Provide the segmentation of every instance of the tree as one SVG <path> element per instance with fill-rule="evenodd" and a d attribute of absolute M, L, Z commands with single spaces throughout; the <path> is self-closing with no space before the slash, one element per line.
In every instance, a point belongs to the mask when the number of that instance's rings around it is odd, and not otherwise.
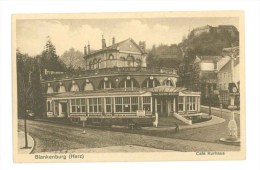
<path fill-rule="evenodd" d="M 74 49 L 75 48 L 71 48 L 71 49 L 68 50 L 70 51 L 65 51 L 61 56 L 61 60 L 65 63 L 67 67 L 70 71 L 73 70 L 74 70 L 80 67 L 81 68 L 85 68 L 85 62 L 83 53 L 79 51 Z"/>
<path fill-rule="evenodd" d="M 52 43 L 50 39 L 48 39 L 45 46 L 44 45 L 44 49 L 40 55 L 36 57 L 39 58 L 40 64 L 40 69 L 42 74 L 44 73 L 44 69 L 46 69 L 52 71 L 59 71 L 63 72 L 67 70 L 66 66 L 56 53 L 56 49 L 54 45 Z"/>
<path fill-rule="evenodd" d="M 31 110 L 38 116 L 40 116 L 44 106 L 40 81 L 40 72 L 38 63 L 36 58 L 31 57 L 26 54 L 22 54 L 19 50 L 16 51 L 17 63 L 17 86 L 18 108 L 18 117 L 23 117 L 25 114 L 26 110 Z"/>

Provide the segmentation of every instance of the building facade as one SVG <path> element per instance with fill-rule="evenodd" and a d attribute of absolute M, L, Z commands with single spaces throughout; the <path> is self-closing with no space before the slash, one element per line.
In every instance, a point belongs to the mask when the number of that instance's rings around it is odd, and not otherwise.
<path fill-rule="evenodd" d="M 146 46 L 145 42 L 139 42 L 139 45 L 136 44 L 134 40 L 130 38 L 125 40 L 118 43 L 115 42 L 115 38 L 113 37 L 112 41 L 112 45 L 107 47 L 106 42 L 103 36 L 102 37 L 102 47 L 100 50 L 92 51 L 90 48 L 90 44 L 88 44 L 88 47 L 84 46 L 84 57 L 86 61 L 86 66 L 87 70 L 102 69 L 119 67 L 122 68 L 130 68 L 128 69 L 135 68 L 146 68 L 147 65 L 146 62 L 147 53 L 145 51 Z"/>
<path fill-rule="evenodd" d="M 44 90 L 44 94 L 46 101 L 46 117 L 56 117 L 74 119 L 80 119 L 83 115 L 91 119 L 113 119 L 118 118 L 125 119 L 152 118 L 155 113 L 158 113 L 159 117 L 194 114 L 200 112 L 200 93 L 190 91 L 185 88 L 177 87 L 177 82 L 179 77 L 176 70 L 169 68 L 146 68 L 146 61 L 145 42 L 140 42 L 138 46 L 132 39 L 128 39 L 119 43 L 113 42 L 113 46 L 106 47 L 104 40 L 102 38 L 102 49 L 95 51 L 84 48 L 85 52 L 85 58 L 87 65 L 87 71 L 72 74 L 68 73 L 49 76 L 45 76 L 41 83 Z"/>

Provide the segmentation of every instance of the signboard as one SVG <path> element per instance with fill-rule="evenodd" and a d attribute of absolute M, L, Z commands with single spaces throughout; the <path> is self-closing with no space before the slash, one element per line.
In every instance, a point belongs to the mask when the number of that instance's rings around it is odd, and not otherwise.
<path fill-rule="evenodd" d="M 239 93 L 238 89 L 235 83 L 229 83 L 229 88 L 228 86 L 229 92 L 230 93 Z"/>
<path fill-rule="evenodd" d="M 137 110 L 137 114 L 136 112 L 137 116 L 145 116 L 145 111 L 143 110 Z"/>
<path fill-rule="evenodd" d="M 87 121 L 87 116 L 80 116 L 80 121 Z"/>
<path fill-rule="evenodd" d="M 173 96 L 171 95 L 177 95 L 177 93 L 171 92 L 153 92 L 152 95 L 157 96 L 168 96 L 166 95 L 171 96 L 169 95 Z"/>

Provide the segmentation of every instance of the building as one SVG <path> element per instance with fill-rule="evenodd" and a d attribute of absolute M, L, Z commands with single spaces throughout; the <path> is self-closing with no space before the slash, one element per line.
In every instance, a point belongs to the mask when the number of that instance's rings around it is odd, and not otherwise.
<path fill-rule="evenodd" d="M 176 86 L 178 78 L 177 71 L 173 69 L 157 68 L 146 68 L 146 61 L 145 42 L 140 42 L 138 46 L 131 38 L 116 44 L 114 37 L 112 46 L 106 47 L 104 39 L 102 37 L 102 49 L 95 51 L 91 51 L 89 46 L 84 48 L 85 52 L 85 58 L 87 65 L 87 71 L 72 74 L 68 73 L 64 74 L 50 75 L 45 75 L 41 83 L 44 90 L 44 94 L 46 101 L 46 108 L 45 117 L 60 117 L 79 120 L 81 116 L 86 116 L 90 119 L 126 119 L 151 118 L 156 112 L 161 117 L 187 115 L 200 112 L 200 93 L 190 91 L 185 88 Z"/>
<path fill-rule="evenodd" d="M 201 97 L 202 103 L 207 103 L 209 97 L 219 96 L 220 99 L 225 98 L 225 103 L 229 102 L 228 86 L 232 81 L 232 74 L 235 83 L 239 86 L 240 79 L 239 78 L 239 55 L 238 57 L 239 47 L 233 47 L 232 49 L 236 58 L 234 62 L 233 71 L 233 75 L 231 72 L 231 61 L 230 52 L 231 48 L 227 48 L 223 49 L 223 56 L 197 56 L 191 59 L 187 57 L 185 57 L 179 67 L 179 81 L 180 86 L 186 87 L 188 89 L 193 91 L 197 91 L 201 92 Z"/>
<path fill-rule="evenodd" d="M 218 71 L 217 76 L 217 89 L 219 94 L 220 102 L 225 105 L 229 105 L 230 100 L 229 91 L 229 84 L 231 83 L 235 83 L 238 89 L 240 89 L 240 62 L 239 51 L 239 47 L 234 47 L 230 48 L 227 48 L 223 49 L 223 56 L 224 54 L 226 59 L 225 61 Z M 237 105 L 239 102 L 239 96 L 238 95 L 235 101 Z M 233 53 L 234 61 L 233 63 L 231 57 L 231 52 Z"/>
<path fill-rule="evenodd" d="M 146 68 L 146 60 L 147 54 L 145 51 L 146 46 L 145 42 L 139 42 L 139 46 L 130 38 L 125 40 L 118 43 L 115 42 L 115 38 L 113 36 L 112 41 L 112 45 L 107 47 L 106 42 L 103 36 L 102 37 L 102 47 L 100 50 L 92 51 L 90 48 L 90 44 L 88 44 L 88 47 L 84 46 L 84 57 L 86 61 L 86 66 L 87 70 L 102 69 L 119 67 L 128 69 L 129 68 Z"/>
<path fill-rule="evenodd" d="M 207 26 L 203 26 L 195 28 L 191 31 L 189 35 L 198 36 L 202 34 L 203 33 L 219 33 L 226 32 L 231 33 L 229 34 L 233 37 L 237 35 L 238 33 L 238 31 L 236 27 L 232 25 L 220 25 L 216 27 L 211 26 L 209 25 L 205 25 Z"/>
<path fill-rule="evenodd" d="M 180 64 L 179 71 L 179 77 L 180 75 L 179 81 L 180 85 L 194 91 L 198 91 L 201 92 L 201 96 L 202 100 L 206 100 L 207 97 L 209 97 L 210 93 L 215 91 L 217 87 L 217 74 L 216 72 L 218 68 L 218 65 L 219 61 L 223 58 L 220 56 L 196 56 L 195 58 L 191 59 L 190 59 L 186 57 L 182 63 Z"/>

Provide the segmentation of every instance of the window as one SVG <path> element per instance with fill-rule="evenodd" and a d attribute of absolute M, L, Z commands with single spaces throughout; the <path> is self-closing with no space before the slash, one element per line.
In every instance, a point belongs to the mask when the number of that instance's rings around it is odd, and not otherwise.
<path fill-rule="evenodd" d="M 116 97 L 115 100 L 115 112 L 123 112 L 122 105 L 122 98 L 120 97 Z"/>
<path fill-rule="evenodd" d="M 186 109 L 190 111 L 194 111 L 195 109 L 195 104 L 196 106 L 195 101 L 195 97 L 191 96 L 187 96 L 189 97 L 186 97 L 186 107 L 187 105 Z"/>
<path fill-rule="evenodd" d="M 126 112 L 130 112 L 130 97 L 123 97 L 123 111 Z"/>
<path fill-rule="evenodd" d="M 109 80 L 103 81 L 105 80 L 101 81 L 99 85 L 99 89 L 109 89 L 114 88 L 114 85 L 111 80 Z"/>
<path fill-rule="evenodd" d="M 173 82 L 172 84 L 171 80 L 166 80 L 164 83 L 165 86 L 173 86 Z"/>
<path fill-rule="evenodd" d="M 52 111 L 51 102 L 52 101 L 48 101 L 47 104 L 47 112 L 51 112 Z"/>
<path fill-rule="evenodd" d="M 151 111 L 151 97 L 149 96 L 144 96 L 143 99 L 143 109 L 147 111 Z"/>
<path fill-rule="evenodd" d="M 114 58 L 114 57 L 111 53 L 109 56 L 109 60 L 113 60 Z"/>
<path fill-rule="evenodd" d="M 90 98 L 89 101 L 89 112 L 91 113 L 95 113 L 102 112 L 101 102 L 101 98 Z"/>
<path fill-rule="evenodd" d="M 183 108 L 184 104 L 184 97 L 183 96 L 179 96 L 178 99 L 178 110 L 180 111 L 184 111 L 184 106 Z"/>
<path fill-rule="evenodd" d="M 106 113 L 111 113 L 112 111 L 112 103 L 111 98 L 105 98 L 106 104 Z"/>
<path fill-rule="evenodd" d="M 63 93 L 61 92 L 66 92 L 66 90 L 64 86 L 65 85 L 60 85 L 58 91 L 58 92 Z"/>
<path fill-rule="evenodd" d="M 138 97 L 131 97 L 131 110 L 132 112 L 136 112 L 138 109 Z"/>
<path fill-rule="evenodd" d="M 75 91 L 79 91 L 79 87 L 75 82 L 71 87 L 70 91 L 72 92 Z"/>
<path fill-rule="evenodd" d="M 86 99 L 71 99 L 71 112 L 74 113 L 86 113 Z"/>
<path fill-rule="evenodd" d="M 126 112 L 124 113 L 136 112 L 138 109 L 138 97 L 116 97 L 115 100 L 115 112 Z"/>
<path fill-rule="evenodd" d="M 159 86 L 160 84 L 158 80 L 154 78 L 151 78 L 147 79 L 143 82 L 142 87 L 149 88 L 151 88 Z"/>

